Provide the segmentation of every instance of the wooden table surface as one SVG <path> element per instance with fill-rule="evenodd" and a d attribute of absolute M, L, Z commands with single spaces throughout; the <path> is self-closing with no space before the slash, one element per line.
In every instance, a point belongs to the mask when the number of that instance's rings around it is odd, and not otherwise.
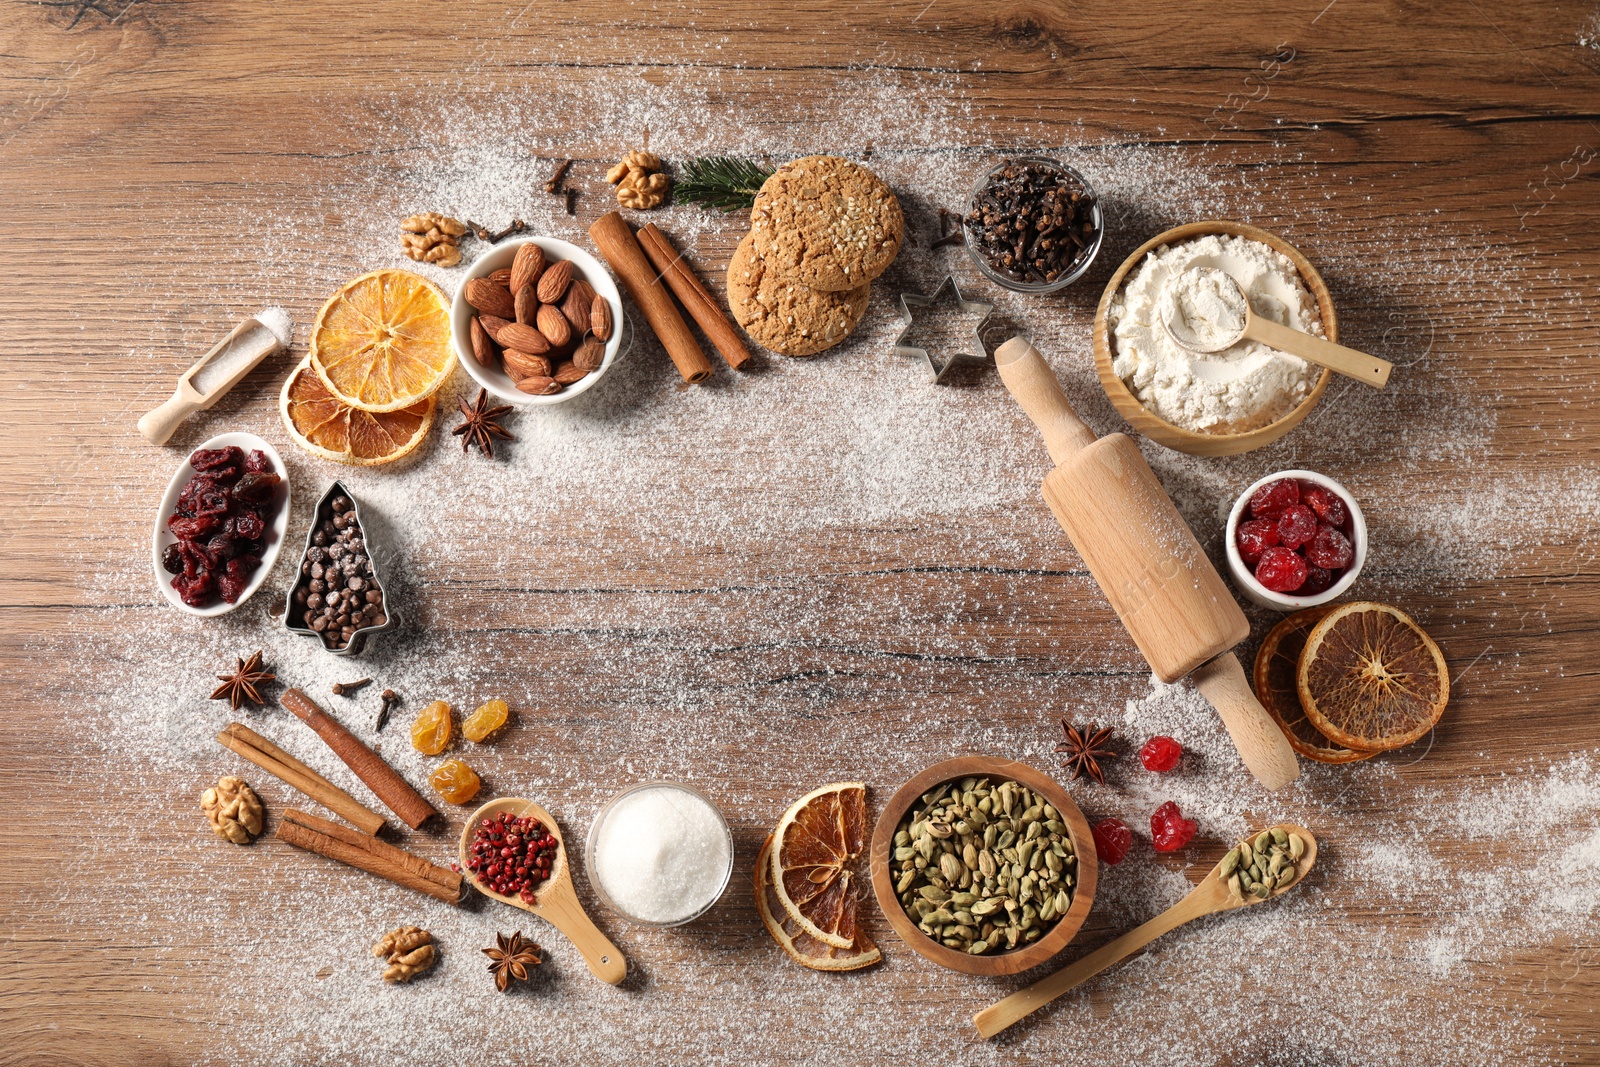
<path fill-rule="evenodd" d="M 0 8 L 0 321 L 8 417 L 0 422 L 0 971 L 0 1062 L 130 1064 L 213 1062 L 842 1062 L 1499 1063 L 1599 1063 L 1600 856 L 1560 851 L 1596 832 L 1596 748 L 1600 334 L 1600 12 L 1572 3 L 1177 3 L 599 4 L 179 4 L 116 0 L 10 1 Z M 1286 234 L 1322 268 L 1338 301 L 1342 339 L 1401 365 L 1381 398 L 1336 388 L 1309 423 L 1267 451 L 1211 463 L 1144 448 L 1214 552 L 1218 513 L 1249 480 L 1288 466 L 1321 469 L 1354 486 L 1374 528 L 1374 559 L 1356 592 L 1403 606 L 1439 637 L 1457 679 L 1454 703 L 1430 741 L 1362 767 L 1316 769 L 1282 798 L 1253 790 L 1201 714 L 1182 738 L 1205 756 L 1169 788 L 1199 811 L 1203 834 L 1183 855 L 1110 868 L 1077 954 L 1174 900 L 1252 819 L 1321 818 L 1329 872 L 1278 925 L 1235 926 L 1272 940 L 1243 979 L 1214 973 L 1220 928 L 1190 932 L 993 1045 L 976 1042 L 967 1016 L 1018 984 L 946 975 L 907 951 L 874 916 L 889 962 L 856 976 L 809 975 L 782 958 L 755 920 L 746 874 L 762 835 L 792 798 L 826 780 L 863 779 L 881 799 L 922 766 L 967 750 L 1020 755 L 1047 769 L 1060 716 L 1125 724 L 1124 755 L 1108 789 L 1072 786 L 1088 813 L 1141 823 L 1159 792 L 1132 757 L 1155 703 L 1146 668 L 1034 493 L 1045 455 L 991 372 L 936 389 L 891 354 L 896 292 L 971 266 L 926 246 L 981 166 L 1013 146 L 1070 154 L 1103 187 L 1113 234 L 1089 278 L 1059 298 L 1002 300 L 1001 315 L 1035 334 L 1097 432 L 1122 428 L 1093 380 L 1087 344 L 1094 300 L 1123 255 L 1162 228 L 1208 215 L 1243 218 Z M 297 497 L 289 541 L 304 536 L 308 503 L 340 469 L 294 450 L 274 413 L 283 355 L 158 450 L 132 429 L 191 361 L 244 314 L 280 303 L 304 326 L 340 280 L 399 259 L 394 223 L 410 210 L 519 215 L 580 242 L 608 200 L 599 175 L 650 128 L 662 154 L 838 152 L 878 166 L 906 202 L 911 239 L 849 347 L 804 366 L 772 360 L 686 393 L 650 338 L 569 422 L 520 415 L 500 467 L 461 456 L 445 433 L 403 472 L 356 472 L 351 483 L 389 513 L 405 629 L 351 669 L 280 633 L 262 602 L 204 625 L 162 605 L 145 562 L 154 503 L 186 450 L 226 428 L 262 432 L 288 456 Z M 240 766 L 207 739 L 229 712 L 204 698 L 215 669 L 263 645 L 284 673 L 374 740 L 368 715 L 325 695 L 329 680 L 370 672 L 410 701 L 381 743 L 416 784 L 427 774 L 401 736 L 421 699 L 511 699 L 519 724 L 480 759 L 493 786 L 535 790 L 575 837 L 618 784 L 666 776 L 708 788 L 736 826 L 740 872 L 723 904 L 682 932 L 635 928 L 589 903 L 636 968 L 623 991 L 595 989 L 568 945 L 541 927 L 550 961 L 531 994 L 496 1000 L 475 951 L 517 918 L 481 908 L 454 916 L 271 841 L 236 850 L 211 838 L 194 802 L 201 787 Z M 363 947 L 401 920 L 450 931 L 440 975 L 383 990 Z M 657 214 L 717 287 L 743 223 L 675 206 Z M 570 220 L 536 190 L 554 159 L 571 157 L 581 196 Z M 248 719 L 341 776 L 280 711 Z M 1564 886 L 1567 921 L 1528 920 L 1519 901 Z M 1504 825 L 1448 837 L 1475 794 Z M 460 814 L 411 845 L 443 860 Z M 1356 859 L 1394 849 L 1392 894 Z M 295 800 L 280 784 L 250 773 L 274 810 Z"/>

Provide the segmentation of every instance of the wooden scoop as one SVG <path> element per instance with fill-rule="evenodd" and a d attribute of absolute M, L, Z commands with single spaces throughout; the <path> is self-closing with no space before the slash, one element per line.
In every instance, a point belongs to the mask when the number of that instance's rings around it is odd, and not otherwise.
<path fill-rule="evenodd" d="M 499 798 L 479 807 L 468 820 L 459 842 L 459 865 L 474 888 L 490 898 L 527 911 L 548 921 L 576 947 L 595 976 L 612 985 L 621 983 L 626 975 L 626 962 L 623 955 L 590 920 L 578 899 L 570 874 L 568 846 L 555 819 L 539 805 L 529 800 L 514 798 Z M 485 888 L 468 869 L 470 842 L 483 820 L 496 818 L 505 811 L 516 817 L 528 816 L 539 820 L 557 840 L 560 846 L 550 877 L 535 890 L 537 903 L 529 905 L 519 897 L 502 895 Z"/>
<path fill-rule="evenodd" d="M 1221 862 L 1174 907 L 1069 965 L 974 1015 L 973 1020 L 983 1037 L 992 1037 L 1168 932 L 1202 916 L 1258 904 L 1277 897 L 1299 886 L 1316 862 L 1318 847 L 1315 837 L 1306 828 L 1292 824 L 1280 824 L 1272 829 L 1299 836 L 1305 843 L 1305 852 L 1294 865 L 1298 874 L 1289 885 L 1273 890 L 1262 899 L 1247 892 L 1236 897 L 1223 873 Z"/>
<path fill-rule="evenodd" d="M 268 309 L 242 321 L 180 377 L 175 391 L 169 399 L 140 418 L 137 429 L 153 444 L 165 444 L 183 420 L 193 413 L 210 408 L 267 357 L 289 345 L 291 326 L 287 316 L 279 309 Z"/>
<path fill-rule="evenodd" d="M 1287 739 L 1256 697 L 1231 649 L 1249 635 L 1249 622 L 1132 439 L 1119 432 L 1097 439 L 1070 407 L 1054 373 L 1028 341 L 1018 336 L 1001 345 L 995 354 L 997 370 L 1009 391 L 1039 428 L 1056 467 L 1043 481 L 1042 494 L 1157 677 L 1169 684 L 1193 672 L 1197 687 L 1220 715 L 1245 764 L 1267 789 L 1279 789 L 1298 777 L 1298 765 Z"/>

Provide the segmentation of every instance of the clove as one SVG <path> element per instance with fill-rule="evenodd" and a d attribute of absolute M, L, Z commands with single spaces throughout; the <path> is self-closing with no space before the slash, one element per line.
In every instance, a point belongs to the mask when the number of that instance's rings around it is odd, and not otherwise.
<path fill-rule="evenodd" d="M 561 160 L 545 184 L 545 192 L 549 194 L 555 194 L 561 191 L 561 183 L 572 163 L 571 159 Z"/>
<path fill-rule="evenodd" d="M 373 679 L 369 677 L 350 682 L 342 683 L 336 682 L 331 685 L 331 692 L 337 696 L 352 695 L 371 683 Z"/>
<path fill-rule="evenodd" d="M 376 720 L 375 731 L 381 733 L 388 721 L 393 710 L 400 702 L 400 696 L 391 689 L 385 689 L 381 695 L 382 704 Z"/>

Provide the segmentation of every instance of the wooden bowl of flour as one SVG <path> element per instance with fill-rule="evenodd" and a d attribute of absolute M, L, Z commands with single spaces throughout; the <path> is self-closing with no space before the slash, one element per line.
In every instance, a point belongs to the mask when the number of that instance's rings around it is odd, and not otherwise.
<path fill-rule="evenodd" d="M 1110 279 L 1098 305 L 1092 334 L 1097 374 L 1109 400 L 1137 432 L 1169 448 L 1189 454 L 1214 457 L 1241 454 L 1273 443 L 1305 419 L 1322 397 L 1334 372 L 1325 368 L 1308 396 L 1286 415 L 1262 427 L 1239 433 L 1202 433 L 1179 427 L 1155 415 L 1134 395 L 1113 368 L 1113 342 L 1108 321 L 1109 308 L 1128 276 L 1150 252 L 1164 245 L 1174 244 L 1211 234 L 1238 236 L 1259 242 L 1284 254 L 1293 262 L 1305 286 L 1317 302 L 1326 339 L 1337 342 L 1337 319 L 1331 295 L 1319 272 L 1301 252 L 1280 236 L 1253 226 L 1225 220 L 1194 222 L 1163 232 L 1140 246 L 1124 261 Z"/>

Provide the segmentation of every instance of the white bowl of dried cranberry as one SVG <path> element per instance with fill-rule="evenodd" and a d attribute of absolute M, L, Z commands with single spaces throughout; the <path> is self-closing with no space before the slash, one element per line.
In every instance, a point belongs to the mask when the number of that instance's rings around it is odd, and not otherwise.
<path fill-rule="evenodd" d="M 1254 603 L 1287 613 L 1331 602 L 1351 587 L 1365 563 L 1368 543 L 1366 522 L 1357 501 L 1344 485 L 1324 475 L 1305 470 L 1284 470 L 1260 479 L 1242 493 L 1231 510 L 1226 529 L 1226 558 L 1235 584 Z"/>
<path fill-rule="evenodd" d="M 572 243 L 555 238 L 535 237 L 505 241 L 482 253 L 465 274 L 452 299 L 451 318 L 452 339 L 460 363 L 475 382 L 506 403 L 523 406 L 548 406 L 566 402 L 593 388 L 625 350 L 629 331 L 616 282 L 597 258 Z M 487 330 L 480 341 L 489 340 L 485 362 L 479 358 L 473 335 L 474 320 L 489 314 L 470 303 L 468 290 L 475 282 L 500 272 L 506 279 L 521 247 L 533 245 L 541 251 L 542 267 L 530 287 L 536 291 L 543 273 L 560 262 L 571 263 L 571 279 L 550 307 L 558 309 L 567 319 L 568 336 L 556 345 L 539 335 L 536 322 L 537 300 L 521 324 L 513 313 L 495 317 L 535 335 L 532 340 L 545 349 L 525 356 L 545 360 L 552 375 L 563 362 L 570 364 L 591 329 L 589 317 L 565 306 L 565 297 L 581 282 L 607 303 L 611 324 L 599 367 L 547 394 L 522 390 L 502 356 L 504 348 Z M 553 379 L 541 372 L 538 376 L 547 382 Z M 512 305 L 494 310 L 513 311 Z M 502 299 L 510 286 L 502 285 Z M 531 378 L 521 375 L 525 385 Z"/>

